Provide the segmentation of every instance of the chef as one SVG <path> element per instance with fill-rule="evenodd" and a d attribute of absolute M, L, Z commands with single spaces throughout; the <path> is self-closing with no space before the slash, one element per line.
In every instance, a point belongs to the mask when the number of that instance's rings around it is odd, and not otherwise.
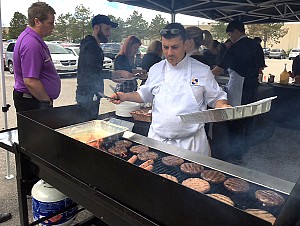
<path fill-rule="evenodd" d="M 150 68 L 147 81 L 138 91 L 130 93 L 125 93 L 117 92 L 110 97 L 119 99 L 111 102 L 118 104 L 124 101 L 130 101 L 142 103 L 145 102 L 152 102 L 152 122 L 149 130 L 148 137 L 164 142 L 208 156 L 210 155 L 210 150 L 206 135 L 204 128 L 204 123 L 198 124 L 187 124 L 183 123 L 178 115 L 183 114 L 202 111 L 207 108 L 207 105 L 216 108 L 230 107 L 227 101 L 227 95 L 219 86 L 211 72 L 209 67 L 186 55 L 185 50 L 186 32 L 183 26 L 178 23 L 171 23 L 161 30 L 163 52 L 166 59 L 156 64 Z"/>

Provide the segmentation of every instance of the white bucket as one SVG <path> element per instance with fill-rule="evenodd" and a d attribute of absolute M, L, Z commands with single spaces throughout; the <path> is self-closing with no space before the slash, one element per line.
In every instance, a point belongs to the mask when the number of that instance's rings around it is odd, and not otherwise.
<path fill-rule="evenodd" d="M 116 105 L 116 115 L 123 117 L 132 117 L 132 114 L 131 116 L 130 112 L 135 111 L 140 109 L 140 103 L 131 102 L 127 101 L 125 101 L 123 102 L 118 105 Z"/>

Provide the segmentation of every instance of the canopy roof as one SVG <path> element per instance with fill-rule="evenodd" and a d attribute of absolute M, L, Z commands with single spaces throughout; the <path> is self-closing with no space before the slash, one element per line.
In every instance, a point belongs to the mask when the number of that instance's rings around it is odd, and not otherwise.
<path fill-rule="evenodd" d="M 118 2 L 163 12 L 172 14 L 173 15 L 180 13 L 181 14 L 204 18 L 218 21 L 229 22 L 233 20 L 238 19 L 246 23 L 268 23 L 291 22 L 300 22 L 300 0 L 108 0 L 111 2 Z"/>

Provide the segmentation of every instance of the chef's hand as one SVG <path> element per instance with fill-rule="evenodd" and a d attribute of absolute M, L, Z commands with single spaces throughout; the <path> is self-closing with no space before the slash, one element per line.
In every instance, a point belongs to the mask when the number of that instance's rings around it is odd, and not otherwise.
<path fill-rule="evenodd" d="M 118 71 L 113 71 L 112 74 L 112 80 L 117 80 L 121 78 L 129 79 L 130 78 L 134 77 L 134 74 L 124 70 L 116 70 Z"/>
<path fill-rule="evenodd" d="M 117 92 L 113 94 L 109 97 L 111 98 L 113 98 L 109 101 L 115 104 L 120 104 L 120 103 L 125 101 L 125 96 L 126 94 L 122 92 Z"/>
<path fill-rule="evenodd" d="M 233 106 L 229 105 L 227 100 L 218 100 L 215 105 L 214 108 L 226 108 L 231 107 Z"/>

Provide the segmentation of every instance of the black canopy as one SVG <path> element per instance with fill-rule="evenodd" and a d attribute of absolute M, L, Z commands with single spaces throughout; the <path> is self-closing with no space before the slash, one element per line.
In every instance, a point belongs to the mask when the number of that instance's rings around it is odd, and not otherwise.
<path fill-rule="evenodd" d="M 238 19 L 246 23 L 268 23 L 291 22 L 300 22 L 300 0 L 108 0 L 111 2 L 118 2 L 141 7 L 158 11 L 172 14 L 172 19 L 174 22 L 175 14 L 182 14 L 187 15 L 225 22 L 229 22 L 233 20 Z"/>

